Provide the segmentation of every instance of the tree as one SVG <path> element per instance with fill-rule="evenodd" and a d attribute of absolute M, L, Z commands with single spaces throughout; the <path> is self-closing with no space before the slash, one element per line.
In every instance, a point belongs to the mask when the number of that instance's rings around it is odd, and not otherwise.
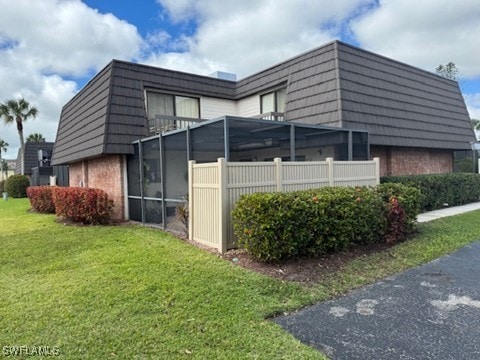
<path fill-rule="evenodd" d="M 18 135 L 19 133 L 21 152 L 21 174 L 23 175 L 25 171 L 24 167 L 24 163 L 25 145 L 23 133 L 23 123 L 29 118 L 34 118 L 38 115 L 38 111 L 35 107 L 30 105 L 29 102 L 22 98 L 20 99 L 14 99 L 8 100 L 0 104 L 0 115 L 4 120 L 5 124 L 10 124 L 15 122 L 17 127 Z"/>
<path fill-rule="evenodd" d="M 2 151 L 5 152 L 7 151 L 7 147 L 10 145 L 7 143 L 2 139 L 0 139 L 0 172 L 2 180 L 3 180 L 4 160 L 3 162 L 2 158 Z"/>
<path fill-rule="evenodd" d="M 45 139 L 42 134 L 38 133 L 32 133 L 27 137 L 26 142 L 45 142 Z"/>
<path fill-rule="evenodd" d="M 453 62 L 450 62 L 445 65 L 440 65 L 435 69 L 437 74 L 445 78 L 453 80 L 459 82 L 461 79 L 461 75 L 459 70 Z"/>
<path fill-rule="evenodd" d="M 478 119 L 474 119 L 472 118 L 471 120 L 472 126 L 474 129 L 475 130 L 480 131 L 480 120 Z"/>

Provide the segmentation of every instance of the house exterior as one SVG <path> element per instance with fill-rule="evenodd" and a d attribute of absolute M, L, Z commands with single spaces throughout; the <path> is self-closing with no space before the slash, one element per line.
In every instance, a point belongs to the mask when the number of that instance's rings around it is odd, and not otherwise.
<path fill-rule="evenodd" d="M 33 172 L 32 169 L 41 166 L 50 166 L 54 144 L 53 142 L 28 142 L 28 140 L 25 144 L 25 154 L 24 159 L 25 163 L 24 170 L 24 175 L 31 177 Z M 15 174 L 21 174 L 21 150 L 19 149 L 16 162 L 15 169 Z"/>
<path fill-rule="evenodd" d="M 52 160 L 53 165 L 69 165 L 71 186 L 90 186 L 106 190 L 115 202 L 115 216 L 122 219 L 127 208 L 127 157 L 135 153 L 133 142 L 146 137 L 188 126 L 195 122 L 226 116 L 263 119 L 342 129 L 351 129 L 368 132 L 368 158 L 380 157 L 381 175 L 452 172 L 454 151 L 468 150 L 475 138 L 464 101 L 457 83 L 434 74 L 358 48 L 339 41 L 334 41 L 237 81 L 221 79 L 114 60 L 103 69 L 73 98 L 62 109 Z M 330 156 L 352 158 L 351 145 L 348 151 L 331 150 Z M 252 152 L 264 160 L 272 158 L 272 154 Z M 318 153 L 310 160 L 320 160 L 325 154 Z"/>
<path fill-rule="evenodd" d="M 31 142 L 27 141 L 25 144 L 25 163 L 24 174 L 29 178 L 31 186 L 48 185 L 52 185 L 51 176 L 55 176 L 55 184 L 61 186 L 69 186 L 68 173 L 68 166 L 52 166 L 51 161 L 54 144 L 53 142 Z M 21 151 L 19 148 L 17 159 L 13 161 L 13 169 L 12 173 L 21 174 L 21 164 L 22 160 L 21 155 Z"/>

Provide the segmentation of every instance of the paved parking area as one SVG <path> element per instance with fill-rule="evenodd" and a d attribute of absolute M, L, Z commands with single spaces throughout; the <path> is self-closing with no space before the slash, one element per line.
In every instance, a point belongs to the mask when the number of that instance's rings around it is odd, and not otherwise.
<path fill-rule="evenodd" d="M 284 317 L 278 317 L 274 321 L 305 343 L 319 349 L 333 359 L 406 359 L 465 360 L 480 359 L 480 240 L 467 246 L 452 254 L 354 291 L 340 298 L 320 303 Z"/>

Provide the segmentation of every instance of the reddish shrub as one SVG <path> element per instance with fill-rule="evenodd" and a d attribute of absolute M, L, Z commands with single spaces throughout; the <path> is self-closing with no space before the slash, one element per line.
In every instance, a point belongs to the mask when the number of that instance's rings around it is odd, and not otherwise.
<path fill-rule="evenodd" d="M 398 199 L 393 195 L 387 205 L 387 222 L 388 224 L 387 233 L 385 237 L 385 241 L 390 244 L 395 243 L 404 239 L 407 234 L 405 211 L 400 205 Z"/>
<path fill-rule="evenodd" d="M 44 213 L 55 213 L 55 208 L 52 197 L 52 193 L 53 187 L 49 186 L 32 186 L 28 187 L 26 191 L 31 205 L 33 209 L 39 212 Z"/>
<path fill-rule="evenodd" d="M 75 222 L 80 222 L 84 224 L 105 224 L 109 222 L 113 206 L 113 201 L 109 200 L 106 192 L 98 189 L 71 187 L 56 187 L 53 193 L 53 199 L 56 215 Z"/>

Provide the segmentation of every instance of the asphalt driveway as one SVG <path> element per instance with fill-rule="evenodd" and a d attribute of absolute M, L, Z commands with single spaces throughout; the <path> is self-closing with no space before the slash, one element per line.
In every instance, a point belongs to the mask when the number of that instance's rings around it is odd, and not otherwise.
<path fill-rule="evenodd" d="M 284 317 L 279 317 L 273 320 L 301 341 L 322 351 L 332 359 L 428 359 L 443 360 L 480 359 L 480 240 L 451 254 L 419 267 L 407 271 L 354 291 L 341 298 L 320 303 Z"/>

